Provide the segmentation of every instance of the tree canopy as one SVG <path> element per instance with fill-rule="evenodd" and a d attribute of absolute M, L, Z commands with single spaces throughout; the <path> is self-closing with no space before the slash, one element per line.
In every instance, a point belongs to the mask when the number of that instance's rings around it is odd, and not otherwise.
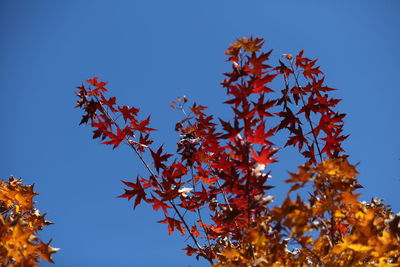
<path fill-rule="evenodd" d="M 85 112 L 80 123 L 93 126 L 93 138 L 101 139 L 103 144 L 112 145 L 114 149 L 123 144 L 129 146 L 148 171 L 147 177 L 138 176 L 135 181 L 123 181 L 126 188 L 120 198 L 134 199 L 134 207 L 145 202 L 164 213 L 164 219 L 158 222 L 167 225 L 168 233 L 179 232 L 190 240 L 184 249 L 186 254 L 204 258 L 216 266 L 365 266 L 397 266 L 399 262 L 399 217 L 378 199 L 373 199 L 368 203 L 358 201 L 360 185 L 357 180 L 357 172 L 355 166 L 349 162 L 342 145 L 348 136 L 343 131 L 345 113 L 336 112 L 336 106 L 341 100 L 328 95 L 335 89 L 325 85 L 323 73 L 315 60 L 305 57 L 303 49 L 297 55 L 283 54 L 275 65 L 270 60 L 272 50 L 263 52 L 264 39 L 251 37 L 236 40 L 225 52 L 232 67 L 221 84 L 225 88 L 229 98 L 225 103 L 231 107 L 234 116 L 231 120 L 216 119 L 206 112 L 207 107 L 193 102 L 187 110 L 188 99 L 183 97 L 171 102 L 171 108 L 182 111 L 183 119 L 175 124 L 175 130 L 180 137 L 175 154 L 165 153 L 163 146 L 155 147 L 153 143 L 150 116 L 140 118 L 140 108 L 117 104 L 116 97 L 106 97 L 107 83 L 96 77 L 87 80 L 88 85 L 79 85 L 77 106 Z M 270 175 L 269 166 L 277 161 L 278 147 L 293 147 L 304 157 L 305 163 L 284 182 L 291 186 L 282 204 L 273 204 L 274 197 L 268 193 L 272 186 L 268 183 Z M 278 135 L 285 136 L 285 144 L 276 144 L 271 140 Z"/>

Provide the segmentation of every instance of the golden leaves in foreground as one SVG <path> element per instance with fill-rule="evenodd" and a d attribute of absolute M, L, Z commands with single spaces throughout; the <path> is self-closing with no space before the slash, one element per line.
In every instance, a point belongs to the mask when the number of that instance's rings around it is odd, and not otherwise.
<path fill-rule="evenodd" d="M 297 191 L 304 187 L 306 183 L 311 183 L 313 192 L 307 192 L 308 198 L 301 197 L 307 195 L 303 192 L 298 192 L 295 200 L 291 199 L 289 193 L 281 205 L 272 208 L 262 216 L 254 219 L 246 230 L 242 241 L 235 243 L 229 243 L 218 253 L 216 267 L 229 266 L 353 266 L 400 266 L 400 214 L 394 215 L 389 206 L 383 205 L 380 200 L 372 199 L 370 203 L 358 202 L 359 193 L 354 193 L 359 187 L 356 177 L 358 173 L 352 165 L 345 158 L 327 159 L 315 167 L 310 165 L 300 166 L 298 173 L 290 173 L 291 178 L 285 181 L 293 184 L 291 191 Z"/>
<path fill-rule="evenodd" d="M 45 220 L 45 215 L 40 215 L 39 211 L 34 208 L 33 196 L 39 195 L 33 191 L 33 185 L 23 185 L 21 180 L 11 177 L 6 181 L 0 179 L 0 266 L 29 267 L 38 265 L 39 260 L 46 260 L 53 263 L 51 255 L 59 250 L 50 246 L 50 241 L 46 244 L 37 237 L 37 232 L 41 230 L 45 226 L 52 224 L 51 222 Z"/>

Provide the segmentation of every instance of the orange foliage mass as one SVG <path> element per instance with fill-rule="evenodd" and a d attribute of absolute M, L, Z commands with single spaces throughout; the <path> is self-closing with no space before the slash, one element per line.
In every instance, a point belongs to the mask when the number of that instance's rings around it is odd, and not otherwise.
<path fill-rule="evenodd" d="M 52 254 L 58 251 L 58 248 L 54 248 L 50 246 L 50 241 L 46 243 L 40 240 L 37 235 L 40 230 L 45 226 L 53 224 L 45 219 L 45 215 L 40 215 L 39 211 L 34 208 L 33 196 L 39 195 L 33 191 L 33 185 L 23 185 L 21 180 L 10 176 L 9 180 L 0 180 L 0 266 L 24 267 L 39 266 L 38 263 L 41 259 L 53 263 Z"/>
<path fill-rule="evenodd" d="M 352 192 L 357 189 L 356 170 L 345 158 L 329 159 L 314 167 L 301 166 L 298 173 L 293 173 L 288 183 L 302 183 L 296 191 L 305 186 L 304 180 L 312 185 L 313 191 L 306 200 L 299 191 L 294 201 L 288 194 L 282 205 L 274 207 L 271 211 L 253 221 L 251 226 L 247 228 L 243 239 L 227 245 L 218 252 L 215 267 L 230 266 L 395 266 L 400 266 L 399 252 L 400 248 L 400 230 L 399 225 L 400 215 L 394 215 L 392 211 L 375 198 L 369 203 L 356 201 L 360 194 Z"/>

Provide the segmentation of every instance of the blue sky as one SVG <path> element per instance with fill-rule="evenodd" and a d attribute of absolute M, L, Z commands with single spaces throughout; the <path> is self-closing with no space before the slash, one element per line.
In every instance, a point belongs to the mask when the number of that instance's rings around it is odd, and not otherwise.
<path fill-rule="evenodd" d="M 53 245 L 62 249 L 54 256 L 57 266 L 208 266 L 206 262 L 185 256 L 182 250 L 185 239 L 177 235 L 168 236 L 166 226 L 155 222 L 164 218 L 161 213 L 153 212 L 150 206 L 142 205 L 133 211 L 131 202 L 116 197 L 123 192 L 120 179 L 127 180 L 145 172 L 131 152 L 125 148 L 114 150 L 92 140 L 89 127 L 79 127 L 80 111 L 72 108 L 75 104 L 74 88 L 86 79 L 98 75 L 109 83 L 110 94 L 116 96 L 120 103 L 140 107 L 143 115 L 152 114 L 153 126 L 159 130 L 155 135 L 156 140 L 172 152 L 177 138 L 173 130 L 174 124 L 182 116 L 168 107 L 170 101 L 185 94 L 189 99 L 210 107 L 209 111 L 222 117 L 227 117 L 228 107 L 220 104 L 225 100 L 225 91 L 219 84 L 228 68 L 223 51 L 237 38 L 253 35 L 266 38 L 266 49 L 274 48 L 274 54 L 293 53 L 305 48 L 307 57 L 318 58 L 328 86 L 341 89 L 333 94 L 343 100 L 338 107 L 341 112 L 347 113 L 345 131 L 351 135 L 344 145 L 352 163 L 359 163 L 360 183 L 364 185 L 361 200 L 368 200 L 373 196 L 382 197 L 396 212 L 400 210 L 400 176 L 399 105 L 400 89 L 398 83 L 400 68 L 400 2 L 394 0 L 372 1 L 178 1 L 20 1 L 2 0 L 0 4 L 0 115 L 2 126 L 0 136 L 0 175 L 5 178 L 12 174 L 23 179 L 28 184 L 33 183 L 40 194 L 37 198 L 37 206 L 54 224 L 42 233 L 43 240 L 53 238 Z M 287 177 L 286 171 L 294 171 L 298 159 L 287 153 L 282 155 L 274 170 L 272 184 L 277 185 Z M 277 189 L 274 193 L 285 194 Z"/>

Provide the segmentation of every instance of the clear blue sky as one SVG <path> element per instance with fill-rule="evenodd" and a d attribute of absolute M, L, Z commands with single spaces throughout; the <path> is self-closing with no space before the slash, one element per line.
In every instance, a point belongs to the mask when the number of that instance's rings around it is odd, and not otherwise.
<path fill-rule="evenodd" d="M 29 1 L 1 0 L 0 5 L 0 112 L 1 116 L 0 151 L 0 176 L 5 177 L 13 174 L 28 183 L 35 183 L 39 193 L 37 207 L 55 223 L 42 234 L 43 239 L 53 238 L 53 245 L 62 249 L 55 256 L 56 266 L 208 266 L 206 262 L 185 256 L 182 249 L 185 239 L 177 235 L 168 236 L 166 226 L 155 223 L 163 218 L 161 213 L 153 212 L 150 206 L 144 205 L 132 211 L 132 203 L 115 197 L 123 192 L 120 179 L 126 180 L 145 173 L 134 156 L 126 148 L 114 150 L 92 140 L 89 127 L 79 127 L 80 111 L 72 108 L 75 103 L 74 88 L 86 79 L 98 75 L 109 82 L 109 90 L 121 103 L 140 107 L 144 115 L 151 112 L 158 144 L 164 143 L 172 153 L 177 139 L 173 131 L 174 123 L 181 116 L 168 107 L 169 101 L 184 94 L 198 103 L 211 107 L 209 111 L 225 117 L 229 108 L 219 104 L 225 100 L 225 91 L 219 84 L 228 68 L 223 52 L 235 38 L 252 35 L 266 38 L 266 48 L 273 48 L 276 55 L 306 50 L 306 56 L 319 59 L 328 85 L 339 89 L 334 96 L 344 99 L 339 107 L 341 112 L 347 113 L 345 130 L 351 135 L 344 145 L 353 163 L 359 162 L 360 182 L 365 186 L 361 200 L 368 200 L 373 196 L 382 197 L 396 212 L 400 210 L 399 134 L 400 16 L 400 2 L 395 0 L 367 1 L 221 1 L 102 1 Z M 286 177 L 286 171 L 294 171 L 294 162 L 289 155 L 283 155 L 271 182 L 276 186 Z"/>

